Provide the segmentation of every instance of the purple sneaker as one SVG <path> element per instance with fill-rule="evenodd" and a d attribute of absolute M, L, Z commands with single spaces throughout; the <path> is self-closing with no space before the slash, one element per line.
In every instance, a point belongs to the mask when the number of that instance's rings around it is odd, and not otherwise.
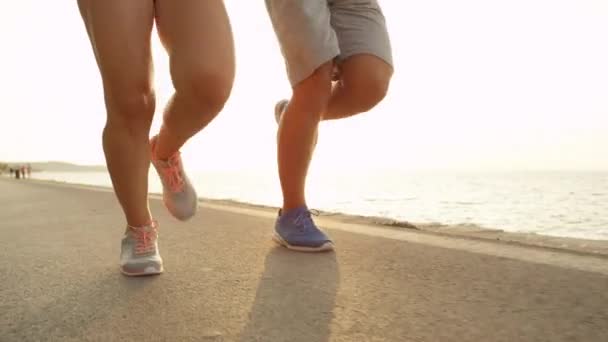
<path fill-rule="evenodd" d="M 288 211 L 282 214 L 280 210 L 275 226 L 274 240 L 281 245 L 289 249 L 304 252 L 320 252 L 333 250 L 334 244 L 325 233 L 316 226 L 307 207 L 303 206 Z"/>

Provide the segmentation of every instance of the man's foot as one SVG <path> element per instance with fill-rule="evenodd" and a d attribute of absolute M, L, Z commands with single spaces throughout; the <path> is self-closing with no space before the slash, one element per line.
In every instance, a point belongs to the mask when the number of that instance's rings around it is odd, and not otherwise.
<path fill-rule="evenodd" d="M 279 216 L 276 221 L 275 228 L 274 240 L 288 249 L 305 252 L 320 252 L 333 250 L 333 243 L 326 234 L 314 224 L 310 211 L 304 206 L 287 211 L 284 213 L 279 212 Z"/>
<path fill-rule="evenodd" d="M 157 135 L 150 140 L 151 152 L 151 161 L 157 172 L 163 185 L 163 200 L 165 205 L 171 214 L 179 220 L 185 221 L 193 216 L 197 210 L 198 204 L 196 191 L 190 182 L 184 171 L 179 150 L 166 160 L 157 159 L 155 156 L 155 150 Z"/>
<path fill-rule="evenodd" d="M 121 245 L 120 269 L 123 274 L 129 276 L 135 276 L 156 275 L 163 272 L 163 268 L 162 259 L 159 255 L 157 238 L 158 236 L 158 227 L 155 221 L 146 226 L 138 227 L 127 226 Z"/>

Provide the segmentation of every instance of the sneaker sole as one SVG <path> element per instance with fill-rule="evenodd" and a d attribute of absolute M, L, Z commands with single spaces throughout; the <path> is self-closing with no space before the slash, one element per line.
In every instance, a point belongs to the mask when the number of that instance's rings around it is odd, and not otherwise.
<path fill-rule="evenodd" d="M 167 209 L 172 216 L 179 221 L 184 222 L 188 221 L 196 215 L 197 211 L 197 209 L 192 210 L 192 212 L 190 213 L 185 214 L 177 213 L 176 212 L 171 210 L 166 206 Z"/>
<path fill-rule="evenodd" d="M 276 233 L 273 236 L 273 241 L 282 246 L 290 250 L 301 252 L 315 253 L 316 252 L 328 252 L 334 250 L 334 244 L 331 242 L 327 242 L 322 245 L 318 247 L 311 247 L 295 246 L 288 243 Z"/>
<path fill-rule="evenodd" d="M 133 273 L 125 271 L 121 266 L 120 271 L 123 275 L 133 277 L 138 277 L 147 276 L 158 275 L 162 273 L 163 273 L 164 269 L 162 265 L 161 266 L 159 270 L 155 269 L 151 267 L 149 267 L 145 269 L 141 272 L 137 272 Z"/>
<path fill-rule="evenodd" d="M 194 194 L 194 199 L 189 208 L 183 210 L 178 208 L 178 206 L 170 205 L 167 203 L 171 203 L 171 199 L 166 199 L 164 192 L 165 191 L 163 187 L 163 203 L 165 207 L 172 216 L 176 219 L 183 222 L 187 221 L 194 217 L 197 213 L 199 204 L 197 194 L 194 188 L 190 185 Z"/>

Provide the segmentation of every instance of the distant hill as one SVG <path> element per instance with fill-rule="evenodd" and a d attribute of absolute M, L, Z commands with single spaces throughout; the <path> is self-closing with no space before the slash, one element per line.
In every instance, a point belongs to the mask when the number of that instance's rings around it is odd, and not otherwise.
<path fill-rule="evenodd" d="M 69 163 L 61 162 L 35 162 L 30 164 L 33 171 L 39 171 L 62 172 L 100 172 L 107 171 L 106 166 L 100 165 L 81 165 Z M 11 163 L 11 165 L 18 164 L 16 163 Z"/>

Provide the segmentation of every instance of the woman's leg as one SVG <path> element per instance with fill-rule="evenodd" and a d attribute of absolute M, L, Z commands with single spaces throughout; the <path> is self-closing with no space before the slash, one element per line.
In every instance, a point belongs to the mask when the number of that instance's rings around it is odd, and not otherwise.
<path fill-rule="evenodd" d="M 231 92 L 235 70 L 233 39 L 231 28 L 223 1 L 217 0 L 156 0 L 156 8 L 157 28 L 162 41 L 169 54 L 172 80 L 176 91 L 166 108 L 162 125 L 155 148 L 155 156 L 160 159 L 167 159 L 180 149 L 187 140 L 202 129 L 221 111 Z"/>
<path fill-rule="evenodd" d="M 90 38 L 102 78 L 107 112 L 107 121 L 103 133 L 103 146 L 108 167 L 116 195 L 124 211 L 128 225 L 137 227 L 150 224 L 151 220 L 147 199 L 148 191 L 149 149 L 148 145 L 149 131 L 155 107 L 155 98 L 152 83 L 152 64 L 150 40 L 154 17 L 154 0 L 79 0 L 78 4 Z"/>

